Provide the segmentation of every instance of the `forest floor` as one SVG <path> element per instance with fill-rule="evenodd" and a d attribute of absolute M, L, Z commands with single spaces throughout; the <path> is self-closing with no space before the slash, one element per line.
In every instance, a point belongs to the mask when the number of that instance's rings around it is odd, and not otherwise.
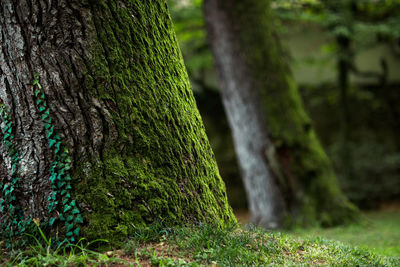
<path fill-rule="evenodd" d="M 91 250 L 82 242 L 67 252 L 49 249 L 48 242 L 39 240 L 38 244 L 30 249 L 24 251 L 0 252 L 0 266 L 300 266 L 400 266 L 400 209 L 365 213 L 360 224 L 326 229 L 317 228 L 299 229 L 285 233 L 267 231 L 256 228 L 233 228 L 222 230 L 208 225 L 182 228 L 165 228 L 160 225 L 155 225 L 139 230 L 133 238 L 127 241 L 123 248 L 100 253 Z"/>
<path fill-rule="evenodd" d="M 320 236 L 332 240 L 336 240 L 354 246 L 371 251 L 379 255 L 385 256 L 398 257 L 400 260 L 400 209 L 398 210 L 374 211 L 364 213 L 361 222 L 357 224 L 326 229 L 317 228 L 309 229 L 295 229 L 290 233 L 303 238 L 310 238 Z"/>
<path fill-rule="evenodd" d="M 312 238 L 321 237 L 329 240 L 338 241 L 357 247 L 371 251 L 379 255 L 394 257 L 400 257 L 400 203 L 392 203 L 389 205 L 385 205 L 380 210 L 368 211 L 363 211 L 360 223 L 329 228 L 311 227 L 313 228 L 299 228 L 284 232 L 295 237 L 306 238 Z M 244 211 L 238 211 L 236 215 L 240 223 L 244 224 L 248 222 L 249 218 L 248 212 Z"/>

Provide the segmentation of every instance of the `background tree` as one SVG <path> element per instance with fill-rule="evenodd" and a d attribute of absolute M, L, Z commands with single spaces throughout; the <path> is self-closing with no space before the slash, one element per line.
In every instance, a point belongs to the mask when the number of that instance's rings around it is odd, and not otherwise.
<path fill-rule="evenodd" d="M 148 1 L 17 1 L 7 0 L 0 3 L 0 63 L 0 89 L 3 141 L 0 147 L 1 195 L 1 235 L 8 238 L 21 234 L 37 217 L 45 230 L 64 234 L 72 240 L 81 233 L 91 239 L 100 237 L 112 240 L 121 240 L 138 226 L 157 221 L 173 224 L 209 222 L 222 226 L 235 220 L 226 198 L 226 194 L 192 94 L 165 1 L 160 0 Z"/>
<path fill-rule="evenodd" d="M 315 136 L 311 121 L 303 109 L 301 99 L 290 73 L 274 30 L 269 1 L 247 1 L 222 0 L 218 1 L 204 1 L 204 8 L 209 36 L 216 63 L 224 105 L 229 119 L 248 197 L 252 222 L 268 227 L 274 228 L 280 225 L 285 214 L 285 209 L 293 216 L 293 220 L 302 224 L 318 221 L 325 225 L 334 225 L 353 219 L 357 213 L 355 207 L 351 205 L 341 191 L 329 160 Z"/>
<path fill-rule="evenodd" d="M 229 201 L 233 208 L 245 211 L 247 208 L 246 194 L 244 190 L 235 152 L 230 128 L 226 116 L 216 78 L 216 74 L 213 62 L 213 57 L 207 41 L 207 36 L 202 8 L 203 4 L 202 0 L 185 1 L 175 0 L 170 0 L 168 2 L 182 53 L 196 100 L 197 105 L 201 114 L 206 130 L 208 136 L 217 160 L 220 173 L 225 182 Z"/>
<path fill-rule="evenodd" d="M 335 62 L 337 79 L 329 82 L 310 84 L 303 84 L 301 89 L 308 109 L 311 113 L 323 142 L 328 148 L 330 156 L 333 160 L 344 190 L 351 200 L 364 208 L 375 207 L 383 202 L 395 200 L 400 195 L 399 163 L 399 140 L 397 134 L 399 127 L 398 105 L 399 97 L 399 74 L 398 70 L 400 30 L 400 2 L 383 0 L 375 1 L 307 1 L 299 0 L 295 1 L 277 0 L 275 4 L 275 11 L 288 27 L 293 23 L 303 25 L 304 31 L 316 30 L 324 39 L 322 49 L 314 51 L 308 58 L 300 59 L 295 55 L 294 61 L 304 66 L 305 62 L 311 62 L 320 69 L 328 67 L 319 63 L 321 56 L 327 61 Z M 330 114 L 341 114 L 328 121 L 324 118 Z"/>

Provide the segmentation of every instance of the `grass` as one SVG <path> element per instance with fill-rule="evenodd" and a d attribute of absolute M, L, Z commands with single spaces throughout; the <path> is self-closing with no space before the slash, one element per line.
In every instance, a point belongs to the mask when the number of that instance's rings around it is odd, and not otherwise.
<path fill-rule="evenodd" d="M 0 266 L 77 266 L 87 266 L 108 265 L 111 263 L 122 263 L 122 260 L 114 257 L 109 257 L 105 254 L 88 249 L 89 246 L 98 241 L 88 242 L 84 239 L 79 240 L 76 244 L 69 244 L 66 246 L 52 246 L 51 240 L 38 240 L 34 238 L 37 245 L 32 245 L 28 248 L 24 250 L 17 250 L 7 251 L 3 249 L 0 252 Z"/>
<path fill-rule="evenodd" d="M 145 228 L 137 229 L 135 235 L 128 239 L 124 247 L 103 252 L 93 251 L 93 245 L 101 245 L 101 240 L 90 243 L 83 239 L 76 244 L 69 244 L 68 248 L 56 247 L 44 235 L 40 235 L 37 239 L 33 237 L 34 244 L 29 248 L 23 251 L 15 250 L 7 252 L 2 249 L 0 256 L 0 266 L 7 266 L 400 266 L 399 248 L 400 232 L 400 212 L 367 213 L 364 222 L 359 225 L 352 225 L 328 229 L 318 229 L 299 230 L 289 233 L 283 233 L 266 231 L 258 228 L 241 228 L 233 227 L 225 229 L 219 229 L 209 225 L 202 225 L 186 227 L 167 228 L 160 224 L 151 225 Z"/>
<path fill-rule="evenodd" d="M 400 258 L 400 209 L 395 210 L 377 211 L 365 213 L 360 224 L 349 225 L 327 229 L 316 228 L 306 229 L 296 229 L 290 233 L 303 238 L 322 237 L 332 240 L 336 240 L 364 249 L 366 249 L 380 255 Z"/>
<path fill-rule="evenodd" d="M 158 260 L 164 259 L 164 267 L 167 263 L 173 266 L 202 266 L 206 265 L 217 266 L 312 266 L 316 265 L 327 266 L 396 266 L 400 263 L 390 258 L 380 257 L 366 250 L 358 249 L 342 243 L 319 238 L 306 239 L 294 238 L 290 235 L 270 232 L 257 228 L 246 229 L 236 228 L 221 230 L 208 225 L 194 228 L 176 228 L 165 231 L 158 235 L 154 232 L 150 234 L 154 229 L 152 228 L 141 230 L 132 248 L 127 250 L 136 255 L 138 263 L 147 264 L 159 264 Z"/>

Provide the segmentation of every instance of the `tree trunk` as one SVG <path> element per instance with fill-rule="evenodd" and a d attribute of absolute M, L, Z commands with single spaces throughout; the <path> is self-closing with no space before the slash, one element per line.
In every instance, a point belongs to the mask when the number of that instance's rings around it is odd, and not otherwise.
<path fill-rule="evenodd" d="M 40 219 L 41 225 L 45 230 L 74 239 L 80 234 L 92 239 L 99 237 L 117 241 L 132 233 L 135 227 L 158 221 L 169 225 L 202 222 L 212 222 L 219 226 L 235 222 L 215 160 L 193 97 L 166 5 L 164 0 L 140 1 L 67 1 L 5 0 L 0 2 L 0 97 L 3 103 L 2 129 L 4 142 L 0 146 L 0 172 L 6 175 L 1 177 L 3 209 L 1 214 L 2 236 L 15 237 L 31 225 L 31 219 Z"/>
<path fill-rule="evenodd" d="M 350 86 L 349 81 L 350 68 L 351 64 L 352 56 L 350 44 L 351 44 L 351 40 L 344 36 L 337 36 L 337 43 L 339 51 L 339 57 L 337 65 L 338 73 L 338 82 L 340 93 L 341 126 L 341 165 L 342 179 L 345 181 L 349 181 L 353 180 L 354 167 L 353 166 L 353 159 L 351 151 L 350 141 L 351 125 L 351 120 L 349 106 L 349 90 Z"/>
<path fill-rule="evenodd" d="M 248 197 L 252 222 L 267 227 L 275 227 L 287 223 L 309 224 L 318 221 L 324 225 L 334 225 L 353 219 L 356 213 L 356 208 L 348 202 L 340 190 L 330 162 L 317 139 L 310 120 L 303 107 L 301 99 L 290 73 L 274 30 L 274 25 L 268 0 L 204 0 L 204 8 L 209 38 L 213 52 L 224 103 L 232 130 L 238 158 Z"/>

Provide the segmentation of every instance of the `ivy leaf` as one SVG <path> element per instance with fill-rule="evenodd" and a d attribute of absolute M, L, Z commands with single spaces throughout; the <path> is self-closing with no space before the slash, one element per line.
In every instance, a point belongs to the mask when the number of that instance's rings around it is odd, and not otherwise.
<path fill-rule="evenodd" d="M 81 215 L 82 214 L 78 214 L 75 219 L 74 222 L 77 223 L 83 224 L 81 223 L 83 223 L 83 219 Z"/>
<path fill-rule="evenodd" d="M 57 142 L 56 147 L 58 152 L 60 149 L 61 142 Z"/>
<path fill-rule="evenodd" d="M 78 208 L 74 208 L 71 213 L 75 215 L 75 214 L 79 214 L 80 212 Z"/>
<path fill-rule="evenodd" d="M 58 188 L 63 188 L 64 186 L 65 185 L 66 185 L 65 181 L 61 181 L 57 182 L 57 184 Z"/>
<path fill-rule="evenodd" d="M 47 131 L 47 138 L 50 138 L 52 135 L 54 130 L 54 126 L 51 126 Z"/>
<path fill-rule="evenodd" d="M 66 222 L 65 224 L 66 226 L 66 231 L 69 232 L 72 230 L 73 226 L 73 224 L 71 223 Z"/>
<path fill-rule="evenodd" d="M 44 121 L 48 116 L 48 114 L 44 113 L 43 113 L 41 117 L 42 121 Z"/>
<path fill-rule="evenodd" d="M 56 173 L 52 173 L 49 179 L 51 182 L 51 183 L 55 183 L 56 177 L 57 179 L 57 174 Z"/>
<path fill-rule="evenodd" d="M 52 226 L 54 223 L 56 219 L 53 217 L 51 218 L 50 218 L 49 222 L 49 226 Z"/>
<path fill-rule="evenodd" d="M 53 139 L 50 139 L 49 142 L 49 148 L 50 148 L 55 144 L 56 144 L 57 141 Z"/>
<path fill-rule="evenodd" d="M 78 226 L 73 232 L 75 236 L 79 236 L 80 229 Z"/>
<path fill-rule="evenodd" d="M 67 206 L 66 204 L 63 212 L 65 213 L 72 209 L 72 207 L 68 205 Z"/>
<path fill-rule="evenodd" d="M 50 202 L 48 206 L 49 212 L 51 213 L 55 208 L 55 203 L 54 202 Z"/>

